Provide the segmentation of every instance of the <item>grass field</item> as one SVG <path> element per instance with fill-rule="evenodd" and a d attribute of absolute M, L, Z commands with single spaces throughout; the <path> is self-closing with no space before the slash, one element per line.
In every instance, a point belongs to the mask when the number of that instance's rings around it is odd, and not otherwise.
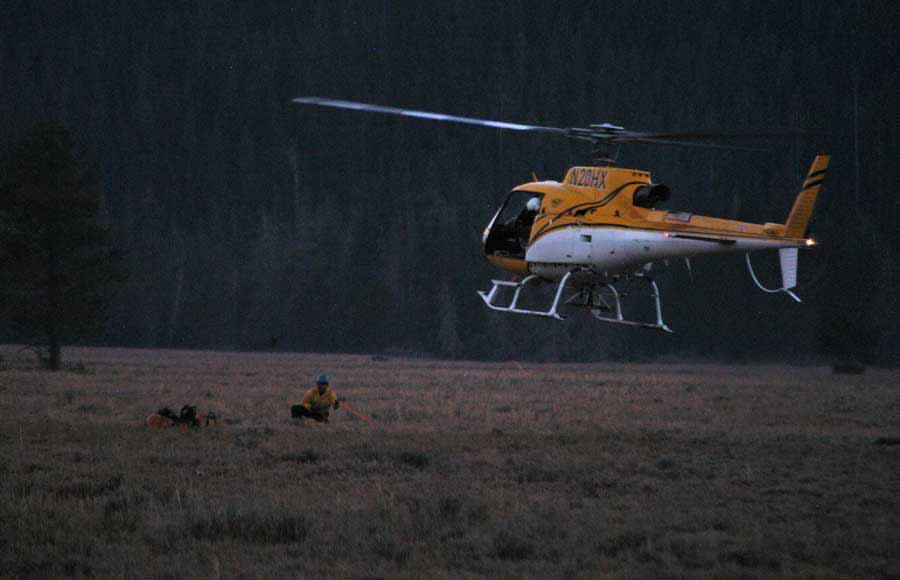
<path fill-rule="evenodd" d="M 66 349 L 70 369 L 56 374 L 37 370 L 27 352 L 0 346 L 0 576 L 14 578 L 614 578 L 900 578 L 900 446 L 876 444 L 879 438 L 900 436 L 900 372 L 870 369 L 862 376 L 833 375 L 828 368 L 772 366 L 666 365 L 529 365 L 392 359 L 378 362 L 364 356 L 230 353 L 100 349 Z M 319 372 L 330 372 L 335 390 L 370 422 L 340 409 L 329 426 L 293 424 L 288 410 Z M 144 417 L 162 406 L 177 408 L 186 403 L 219 413 L 218 426 L 194 431 L 149 431 Z"/>

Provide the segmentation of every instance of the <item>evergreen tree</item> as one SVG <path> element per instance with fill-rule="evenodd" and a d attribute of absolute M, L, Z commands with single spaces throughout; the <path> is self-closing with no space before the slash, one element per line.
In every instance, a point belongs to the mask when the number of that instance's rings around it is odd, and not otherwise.
<path fill-rule="evenodd" d="M 0 244 L 0 318 L 11 327 L 11 336 L 47 348 L 49 368 L 58 370 L 61 363 L 61 344 L 97 334 L 102 330 L 103 314 L 113 283 L 122 279 L 119 254 L 112 246 L 108 230 L 97 222 L 101 199 L 97 177 L 76 159 L 72 138 L 62 124 L 44 123 L 36 126 L 5 160 L 0 187 Z"/>

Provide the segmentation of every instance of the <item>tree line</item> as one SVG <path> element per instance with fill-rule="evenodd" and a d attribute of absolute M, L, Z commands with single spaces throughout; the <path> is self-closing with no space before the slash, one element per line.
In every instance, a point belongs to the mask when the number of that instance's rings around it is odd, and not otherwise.
<path fill-rule="evenodd" d="M 226 7 L 213 2 L 137 3 L 127 11 L 100 4 L 59 7 L 14 1 L 10 11 L 13 29 L 0 40 L 0 69 L 12 90 L 0 94 L 3 158 L 10 159 L 40 121 L 51 119 L 70 129 L 78 148 L 96 161 L 97 222 L 106 227 L 126 273 L 110 296 L 103 327 L 93 334 L 95 343 L 146 347 L 302 350 L 425 354 L 456 357 L 562 360 L 680 357 L 750 360 L 848 357 L 894 364 L 898 361 L 898 196 L 894 195 L 898 88 L 891 6 L 830 0 L 813 5 L 686 2 L 640 10 L 626 1 L 545 7 L 529 2 L 485 3 L 465 0 L 429 7 L 407 2 L 318 2 Z M 756 293 L 740 259 L 716 258 L 694 262 L 692 276 L 674 264 L 657 272 L 667 319 L 678 334 L 669 338 L 577 320 L 564 323 L 510 317 L 485 310 L 475 293 L 497 275 L 481 257 L 480 234 L 510 187 L 537 176 L 560 180 L 568 166 L 587 163 L 590 152 L 561 140 L 291 106 L 289 100 L 298 95 L 328 96 L 471 116 L 565 127 L 607 121 L 637 130 L 796 127 L 827 129 L 829 137 L 777 144 L 769 154 L 635 146 L 620 152 L 619 164 L 648 170 L 673 189 L 671 208 L 760 222 L 783 220 L 813 154 L 826 149 L 835 158 L 812 227 L 822 246 L 800 258 L 801 306 Z M 0 338 L 18 340 L 8 313 Z M 774 264 L 761 263 L 765 275 L 778 276 Z"/>

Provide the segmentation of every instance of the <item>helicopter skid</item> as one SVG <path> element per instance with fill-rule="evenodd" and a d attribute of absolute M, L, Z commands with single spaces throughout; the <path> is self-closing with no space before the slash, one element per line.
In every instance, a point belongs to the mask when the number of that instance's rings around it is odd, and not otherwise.
<path fill-rule="evenodd" d="M 673 332 L 663 321 L 661 311 L 660 295 L 656 282 L 644 274 L 636 274 L 635 277 L 644 279 L 648 284 L 654 304 L 656 318 L 655 322 L 646 322 L 626 319 L 622 312 L 621 295 L 612 282 L 585 284 L 567 288 L 575 291 L 563 304 L 567 306 L 587 309 L 597 321 L 609 323 L 650 328 L 669 333 Z M 539 276 L 531 275 L 520 281 L 492 280 L 492 287 L 490 291 L 476 291 L 490 309 L 501 312 L 554 318 L 562 321 L 566 318 L 559 313 L 559 308 L 567 287 L 567 282 L 578 279 L 572 276 L 584 273 L 574 270 L 566 273 L 559 282 L 555 292 L 553 301 L 549 309 L 545 311 L 519 307 L 519 302 L 524 288 L 528 285 L 543 279 Z M 508 305 L 504 306 L 495 303 L 500 289 L 505 287 L 515 289 L 512 299 Z"/>
<path fill-rule="evenodd" d="M 540 281 L 540 277 L 536 275 L 531 275 L 519 282 L 500 280 L 492 280 L 493 285 L 490 291 L 476 291 L 488 307 L 496 311 L 539 316 L 555 318 L 562 321 L 564 317 L 558 314 L 558 309 L 565 285 L 572 273 L 568 272 L 563 277 L 558 286 L 554 300 L 549 310 L 545 311 L 518 308 L 518 304 L 523 288 L 530 283 Z M 508 306 L 499 306 L 494 304 L 494 300 L 497 296 L 498 290 L 502 287 L 513 287 L 515 291 L 512 300 Z"/>
<path fill-rule="evenodd" d="M 650 296 L 653 300 L 656 318 L 654 323 L 628 320 L 623 317 L 621 306 L 620 294 L 612 284 L 606 284 L 605 289 L 609 289 L 607 293 L 602 289 L 591 288 L 583 290 L 589 301 L 594 295 L 602 305 L 589 307 L 594 318 L 603 322 L 650 328 L 669 333 L 673 332 L 663 321 L 661 312 L 660 293 L 654 280 L 643 275 L 636 275 L 647 281 L 651 292 Z M 611 297 L 614 304 L 612 308 L 604 297 Z M 608 316 L 608 312 L 614 312 L 615 317 Z"/>

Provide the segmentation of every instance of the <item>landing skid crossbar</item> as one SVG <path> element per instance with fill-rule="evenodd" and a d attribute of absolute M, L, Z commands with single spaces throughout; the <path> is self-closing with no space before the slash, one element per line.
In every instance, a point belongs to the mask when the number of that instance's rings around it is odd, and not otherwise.
<path fill-rule="evenodd" d="M 558 314 L 558 308 L 566 283 L 571 275 L 570 271 L 563 276 L 556 291 L 554 300 L 549 310 L 545 311 L 518 308 L 518 303 L 523 287 L 539 279 L 537 275 L 530 275 L 519 282 L 500 280 L 492 280 L 493 285 L 490 291 L 476 291 L 489 308 L 496 311 L 539 316 L 550 317 L 564 321 L 564 317 Z M 515 291 L 512 300 L 508 306 L 500 306 L 493 303 L 500 287 L 514 287 Z"/>

